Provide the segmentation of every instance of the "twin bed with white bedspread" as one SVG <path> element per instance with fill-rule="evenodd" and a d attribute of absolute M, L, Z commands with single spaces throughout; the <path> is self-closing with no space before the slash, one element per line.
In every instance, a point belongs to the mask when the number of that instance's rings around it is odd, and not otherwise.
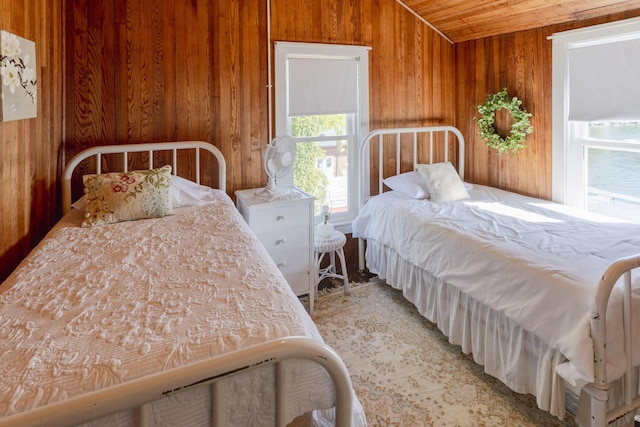
<path fill-rule="evenodd" d="M 173 209 L 161 217 L 110 223 L 86 227 L 79 226 L 90 216 L 81 209 L 71 209 L 0 287 L 0 389 L 0 425 L 166 425 L 196 426 L 201 425 L 284 425 L 315 410 L 336 407 L 337 425 L 365 425 L 364 416 L 354 397 L 344 363 L 322 341 L 316 327 L 264 249 L 244 221 L 226 193 L 172 177 Z M 170 150 L 192 150 L 199 164 L 200 150 L 213 152 L 220 163 L 220 185 L 224 189 L 224 159 L 214 146 L 202 143 L 169 143 L 95 148 L 91 152 L 139 151 Z M 64 202 L 70 203 L 70 171 L 65 174 Z M 329 423 L 333 415 L 317 411 L 317 423 Z M 80 162 L 80 158 L 70 162 L 71 167 Z"/>
<path fill-rule="evenodd" d="M 640 283 L 623 272 L 640 264 L 640 226 L 572 209 L 565 206 L 480 185 L 467 186 L 467 194 L 456 201 L 439 203 L 420 195 L 409 175 L 416 172 L 407 172 L 393 183 L 394 191 L 383 192 L 382 181 L 378 186 L 380 194 L 368 198 L 368 187 L 363 185 L 363 206 L 353 225 L 353 235 L 366 240 L 366 262 L 368 269 L 399 290 L 454 343 L 485 367 L 486 372 L 498 378 L 516 392 L 534 394 L 539 407 L 561 418 L 565 416 L 565 385 L 583 390 L 577 421 L 583 425 L 602 426 L 637 407 L 638 376 L 636 367 L 640 365 L 640 302 Z M 421 166 L 416 153 L 430 153 L 422 163 L 434 163 L 434 140 L 450 146 L 457 138 L 459 171 L 463 177 L 464 142 L 457 128 L 441 127 L 374 131 L 361 145 L 362 158 L 368 159 L 368 152 L 376 153 L 381 160 L 377 166 L 381 180 L 384 176 L 385 149 L 395 147 L 396 157 L 395 171 L 401 170 L 401 144 L 413 144 L 413 166 L 420 171 L 429 168 Z M 449 149 L 440 147 L 441 161 L 447 162 Z M 426 141 L 426 147 L 415 147 L 418 140 Z M 371 144 L 378 144 L 378 151 L 369 150 Z M 606 336 L 602 331 L 606 313 Z M 609 414 L 603 408 L 608 398 Z"/>

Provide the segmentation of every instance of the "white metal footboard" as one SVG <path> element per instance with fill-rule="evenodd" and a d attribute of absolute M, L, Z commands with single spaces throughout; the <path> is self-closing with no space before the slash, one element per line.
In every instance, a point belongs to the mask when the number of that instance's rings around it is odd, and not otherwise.
<path fill-rule="evenodd" d="M 412 143 L 410 152 L 413 169 L 419 162 L 430 163 L 435 161 L 434 154 L 435 148 L 442 148 L 443 156 L 437 161 L 450 161 L 449 143 L 457 141 L 457 157 L 458 173 L 463 180 L 464 178 L 465 142 L 460 130 L 452 126 L 433 126 L 431 127 L 397 128 L 379 129 L 372 131 L 360 142 L 358 156 L 360 174 L 358 181 L 358 209 L 362 207 L 369 197 L 370 179 L 369 173 L 370 169 L 369 162 L 370 147 L 373 142 L 378 142 L 378 175 L 377 180 L 378 194 L 383 192 L 383 180 L 386 176 L 384 168 L 386 156 L 385 147 L 391 144 L 395 144 L 395 173 L 399 173 L 401 162 L 402 144 Z M 418 154 L 419 135 L 425 135 L 429 140 L 428 151 L 423 154 L 425 158 L 420 160 Z M 359 267 L 361 271 L 365 269 L 364 252 L 364 240 L 359 238 Z M 437 135 L 444 135 L 440 141 L 435 141 Z M 439 143 L 443 147 L 435 147 Z M 412 138 L 402 138 L 407 135 Z M 456 137 L 450 139 L 451 134 Z"/>
<path fill-rule="evenodd" d="M 583 388 L 591 397 L 591 427 L 602 427 L 640 407 L 640 398 L 637 390 L 633 390 L 632 367 L 632 345 L 634 337 L 632 337 L 633 311 L 631 307 L 632 299 L 632 287 L 631 270 L 640 267 L 640 255 L 633 256 L 619 259 L 609 266 L 601 278 L 595 294 L 592 306 L 591 325 L 591 334 L 593 339 L 595 372 L 594 383 Z M 614 286 L 621 276 L 623 279 L 623 308 L 624 346 L 626 357 L 626 365 L 623 383 L 623 404 L 608 412 L 606 404 L 609 398 L 609 382 L 606 372 L 606 315 L 609 298 Z"/>
<path fill-rule="evenodd" d="M 337 353 L 323 343 L 304 337 L 287 337 L 225 354 L 217 357 L 152 375 L 56 403 L 36 408 L 22 413 L 0 418 L 0 427 L 53 426 L 72 426 L 118 412 L 138 408 L 139 414 L 138 418 L 140 427 L 150 426 L 150 420 L 147 415 L 150 402 L 192 387 L 210 386 L 214 387 L 212 406 L 212 426 L 219 426 L 223 424 L 215 417 L 221 417 L 221 411 L 217 411 L 221 398 L 220 393 L 215 393 L 216 381 L 227 376 L 246 371 L 270 364 L 276 364 L 277 373 L 279 364 L 283 361 L 296 358 L 310 360 L 322 366 L 329 373 L 335 388 L 335 408 L 336 426 L 351 426 L 352 384 L 345 365 Z M 284 392 L 281 379 L 277 374 L 276 406 L 277 418 L 276 426 L 284 426 L 286 421 L 282 419 L 284 411 Z"/>

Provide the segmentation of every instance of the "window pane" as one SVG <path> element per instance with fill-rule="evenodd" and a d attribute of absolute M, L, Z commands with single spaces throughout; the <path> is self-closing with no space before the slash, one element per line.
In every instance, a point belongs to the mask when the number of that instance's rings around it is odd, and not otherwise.
<path fill-rule="evenodd" d="M 636 122 L 605 122 L 601 123 L 593 122 L 589 122 L 589 138 L 601 140 L 618 141 L 636 141 L 640 140 L 640 123 Z"/>
<path fill-rule="evenodd" d="M 623 219 L 640 222 L 640 168 L 640 152 L 602 149 L 589 147 L 587 151 L 588 164 L 587 169 L 587 210 Z"/>
<path fill-rule="evenodd" d="M 293 137 L 298 139 L 298 153 L 294 173 L 294 184 L 316 198 L 315 215 L 319 215 L 322 205 L 328 204 L 333 215 L 349 211 L 348 190 L 349 168 L 348 162 L 349 138 L 347 134 L 347 113 L 336 115 L 306 116 L 291 117 L 291 132 Z"/>
<path fill-rule="evenodd" d="M 324 173 L 324 162 L 326 155 L 316 142 L 298 142 L 297 147 L 297 153 L 293 179 L 295 186 L 310 194 L 315 197 L 315 211 L 314 215 L 319 215 L 321 203 L 327 198 L 329 182 Z"/>
<path fill-rule="evenodd" d="M 331 135 L 344 135 L 346 132 L 347 114 L 333 114 L 331 115 L 301 116 L 295 116 L 291 117 L 291 135 L 294 137 L 311 137 Z"/>
<path fill-rule="evenodd" d="M 327 179 L 328 185 L 324 200 L 317 199 L 320 205 L 327 204 L 330 206 L 332 214 L 348 211 L 348 168 L 347 155 L 348 141 L 344 139 L 330 141 L 325 141 L 318 143 L 324 154 L 326 160 L 322 171 Z"/>

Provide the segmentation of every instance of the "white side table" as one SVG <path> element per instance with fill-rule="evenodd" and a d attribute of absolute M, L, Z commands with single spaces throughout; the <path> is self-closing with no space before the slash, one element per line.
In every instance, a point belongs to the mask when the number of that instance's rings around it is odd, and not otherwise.
<path fill-rule="evenodd" d="M 269 201 L 256 196 L 257 189 L 239 190 L 235 192 L 238 209 L 278 267 L 297 296 L 309 294 L 309 312 L 312 313 L 314 308 L 315 272 L 313 246 L 313 208 L 314 198 L 299 189 L 292 187 L 291 197 L 280 200 Z"/>
<path fill-rule="evenodd" d="M 316 282 L 316 295 L 317 293 L 317 286 L 320 281 L 326 277 L 342 279 L 344 284 L 344 292 L 348 294 L 348 287 L 349 283 L 343 247 L 346 242 L 346 237 L 343 233 L 334 230 L 330 236 L 326 238 L 314 237 L 315 263 L 316 272 L 318 274 Z M 321 269 L 320 267 L 323 257 L 328 253 L 330 257 L 330 264 L 325 268 Z M 337 254 L 341 263 L 341 274 L 337 274 L 335 260 L 335 254 Z"/>

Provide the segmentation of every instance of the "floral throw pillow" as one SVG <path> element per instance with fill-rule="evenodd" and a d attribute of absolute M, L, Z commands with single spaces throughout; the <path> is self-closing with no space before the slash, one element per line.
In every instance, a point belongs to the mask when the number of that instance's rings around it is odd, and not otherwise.
<path fill-rule="evenodd" d="M 156 169 L 114 173 L 83 175 L 84 190 L 86 197 L 85 218 L 81 226 L 86 227 L 123 221 L 147 218 L 161 217 L 172 214 L 171 187 L 171 165 Z"/>

